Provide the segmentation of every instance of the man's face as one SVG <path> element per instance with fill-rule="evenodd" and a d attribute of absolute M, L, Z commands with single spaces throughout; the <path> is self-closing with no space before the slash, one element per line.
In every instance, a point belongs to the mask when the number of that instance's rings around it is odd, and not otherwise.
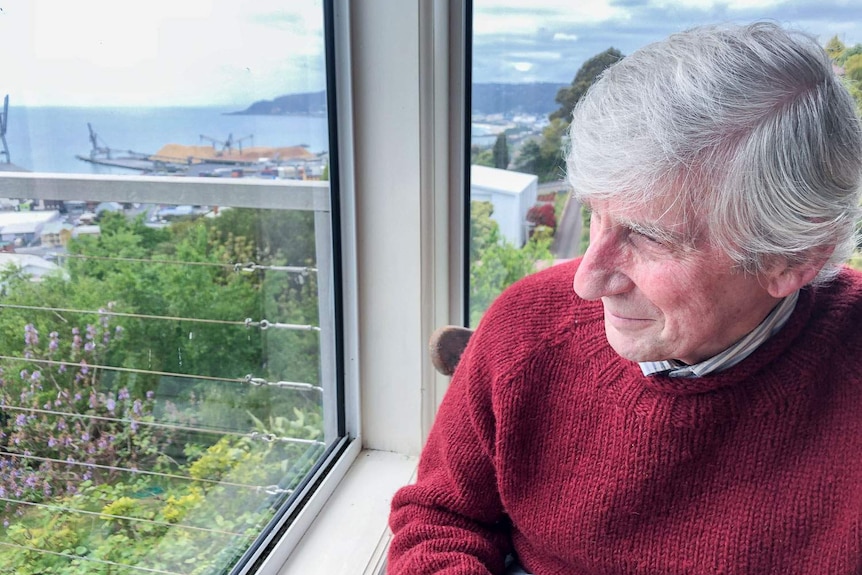
<path fill-rule="evenodd" d="M 770 295 L 758 277 L 739 271 L 725 254 L 709 245 L 700 235 L 682 220 L 679 210 L 672 207 L 651 213 L 647 210 L 620 212 L 612 201 L 591 203 L 590 245 L 575 275 L 574 290 L 582 298 L 603 301 L 606 338 L 618 354 L 632 361 L 653 361 L 676 359 L 692 365 L 722 351 L 756 327 L 780 300 Z"/>

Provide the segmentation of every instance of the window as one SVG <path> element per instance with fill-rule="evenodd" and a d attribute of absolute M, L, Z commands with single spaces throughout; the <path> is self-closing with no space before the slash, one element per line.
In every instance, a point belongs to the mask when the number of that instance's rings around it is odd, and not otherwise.
<path fill-rule="evenodd" d="M 472 99 L 469 324 L 475 326 L 492 300 L 510 283 L 556 261 L 571 259 L 583 253 L 588 243 L 588 221 L 570 195 L 564 176 L 564 160 L 569 114 L 580 96 L 604 68 L 643 45 L 692 26 L 730 21 L 744 22 L 770 18 L 815 35 L 834 58 L 837 73 L 842 74 L 856 100 L 862 104 L 862 32 L 858 24 L 858 9 L 844 6 L 838 10 L 810 14 L 806 2 L 793 0 L 752 7 L 743 2 L 681 0 L 633 5 L 608 2 L 584 3 L 579 6 L 554 0 L 534 1 L 472 0 Z M 858 254 L 851 263 L 862 265 Z"/>
<path fill-rule="evenodd" d="M 322 472 L 347 443 L 341 374 L 339 203 L 335 146 L 331 2 L 149 2 L 140 5 L 94 0 L 71 3 L 56 1 L 0 4 L 0 49 L 7 56 L 0 93 L 0 370 L 0 565 L 17 573 L 240 573 L 254 570 Z"/>

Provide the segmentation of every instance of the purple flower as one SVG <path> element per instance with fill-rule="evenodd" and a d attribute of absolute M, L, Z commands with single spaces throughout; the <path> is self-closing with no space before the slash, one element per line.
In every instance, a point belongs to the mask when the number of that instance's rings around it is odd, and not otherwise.
<path fill-rule="evenodd" d="M 37 370 L 32 373 L 30 377 L 30 380 L 35 383 L 40 381 L 41 377 L 41 372 Z"/>
<path fill-rule="evenodd" d="M 81 394 L 80 392 L 76 392 L 74 397 L 74 401 L 76 402 L 81 400 L 82 398 Z"/>
<path fill-rule="evenodd" d="M 49 344 L 49 350 L 52 352 L 57 351 L 59 344 L 59 335 L 57 331 L 52 331 L 49 335 L 50 339 Z"/>
<path fill-rule="evenodd" d="M 132 408 L 135 415 L 141 415 L 142 409 L 142 403 L 140 399 L 136 399 L 133 404 Z"/>
<path fill-rule="evenodd" d="M 93 352 L 95 349 L 95 344 L 92 342 L 87 342 L 84 346 L 84 350 L 89 353 Z"/>
<path fill-rule="evenodd" d="M 56 446 L 57 443 L 55 438 L 52 436 L 50 436 L 48 442 L 47 441 L 48 447 L 52 448 Z"/>
<path fill-rule="evenodd" d="M 130 395 L 128 389 L 124 387 L 119 390 L 118 395 L 118 400 L 123 401 L 130 399 Z"/>
<path fill-rule="evenodd" d="M 26 415 L 22 414 L 18 414 L 20 415 L 17 415 L 15 425 L 21 427 L 19 426 L 24 426 L 26 423 Z"/>
<path fill-rule="evenodd" d="M 89 371 L 89 367 L 85 360 L 82 359 L 80 363 L 80 370 L 81 374 L 85 374 L 86 375 Z"/>
<path fill-rule="evenodd" d="M 89 397 L 89 406 L 91 409 L 95 409 L 97 405 L 97 398 L 95 394 L 95 392 L 92 392 Z"/>
<path fill-rule="evenodd" d="M 93 324 L 88 324 L 86 330 L 86 336 L 85 336 L 87 340 L 91 340 L 94 339 L 96 332 L 96 328 Z"/>
<path fill-rule="evenodd" d="M 130 424 L 130 428 L 132 432 L 136 432 L 138 429 L 138 422 L 134 420 L 132 420 Z"/>
<path fill-rule="evenodd" d="M 115 327 L 115 336 L 119 336 L 124 330 L 124 328 L 123 327 L 118 325 L 118 326 Z"/>
<path fill-rule="evenodd" d="M 105 404 L 108 411 L 112 412 L 115 410 L 116 404 L 114 399 L 110 397 L 109 397 L 106 402 Z"/>
<path fill-rule="evenodd" d="M 21 379 L 23 380 L 28 378 L 29 374 L 29 373 L 26 369 L 22 369 L 19 374 Z"/>
<path fill-rule="evenodd" d="M 90 440 L 90 437 L 88 432 L 84 431 L 81 435 L 81 440 L 85 442 L 86 442 Z"/>
<path fill-rule="evenodd" d="M 25 345 L 29 346 L 33 346 L 38 345 L 39 340 L 38 337 L 38 332 L 32 324 L 26 324 L 24 330 L 25 328 Z"/>
<path fill-rule="evenodd" d="M 154 397 L 154 392 L 150 390 L 146 392 L 146 397 L 148 400 L 152 400 Z"/>

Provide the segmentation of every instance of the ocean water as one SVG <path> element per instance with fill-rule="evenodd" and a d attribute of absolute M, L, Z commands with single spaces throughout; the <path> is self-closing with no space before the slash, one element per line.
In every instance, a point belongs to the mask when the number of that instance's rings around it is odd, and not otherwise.
<path fill-rule="evenodd" d="M 241 138 L 254 137 L 242 141 L 243 148 L 254 146 L 279 147 L 283 146 L 306 145 L 310 151 L 315 153 L 328 151 L 327 119 L 323 117 L 228 115 L 233 109 L 206 107 L 138 108 L 62 107 L 16 107 L 10 104 L 6 136 L 12 163 L 27 170 L 42 172 L 131 174 L 129 170 L 99 166 L 77 159 L 76 155 L 88 156 L 91 147 L 87 123 L 91 124 L 98 136 L 100 146 L 111 148 L 121 155 L 127 151 L 152 154 L 168 143 L 188 145 L 212 145 L 202 135 L 223 142 L 232 134 L 234 142 Z"/>

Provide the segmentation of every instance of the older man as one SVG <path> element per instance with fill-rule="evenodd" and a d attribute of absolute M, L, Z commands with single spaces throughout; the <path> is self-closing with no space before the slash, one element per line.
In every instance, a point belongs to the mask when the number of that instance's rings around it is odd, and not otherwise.
<path fill-rule="evenodd" d="M 609 69 L 577 106 L 572 123 L 568 174 L 577 198 L 591 210 L 590 247 L 582 259 L 526 278 L 497 299 L 476 332 L 453 379 L 422 456 L 417 484 L 403 488 L 393 500 L 390 575 L 503 573 L 505 557 L 514 556 L 534 574 L 862 574 L 862 274 L 841 266 L 853 249 L 862 169 L 862 134 L 851 99 L 815 40 L 768 23 L 693 29 L 641 49 Z"/>

